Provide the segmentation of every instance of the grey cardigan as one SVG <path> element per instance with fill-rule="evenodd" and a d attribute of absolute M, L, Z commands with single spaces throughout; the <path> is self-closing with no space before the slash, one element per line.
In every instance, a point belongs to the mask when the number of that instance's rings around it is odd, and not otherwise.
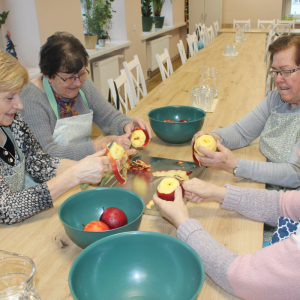
<path fill-rule="evenodd" d="M 34 84 L 30 82 L 21 92 L 21 99 L 24 105 L 24 108 L 21 114 L 25 122 L 29 125 L 31 130 L 45 151 L 53 156 L 75 160 L 79 160 L 96 152 L 95 151 L 92 140 L 81 144 L 70 144 L 66 146 L 60 146 L 55 143 L 52 136 L 53 134 L 57 119 L 53 110 L 50 105 L 46 95 Z M 93 111 L 93 121 L 102 131 L 106 135 L 119 135 L 124 134 L 124 127 L 127 123 L 132 122 L 130 118 L 122 114 L 112 107 L 103 97 L 91 80 L 87 79 L 83 84 L 81 88 L 85 95 L 90 109 Z M 78 94 L 74 108 L 81 114 L 90 113 L 80 94 Z"/>

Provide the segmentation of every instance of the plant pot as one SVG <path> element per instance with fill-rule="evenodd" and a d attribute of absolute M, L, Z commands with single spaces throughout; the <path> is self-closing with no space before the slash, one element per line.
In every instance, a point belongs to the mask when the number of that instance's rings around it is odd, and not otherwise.
<path fill-rule="evenodd" d="M 143 17 L 142 15 L 142 20 L 143 32 L 151 31 L 152 27 L 153 19 L 153 17 Z"/>
<path fill-rule="evenodd" d="M 159 16 L 161 17 L 159 17 L 155 16 L 154 15 L 153 20 L 155 23 L 155 28 L 163 28 L 164 21 L 164 17 Z"/>
<path fill-rule="evenodd" d="M 97 37 L 96 35 L 94 36 L 85 35 L 85 45 L 87 49 L 95 49 L 97 42 Z"/>
<path fill-rule="evenodd" d="M 105 43 L 106 39 L 99 39 L 99 46 L 101 47 L 105 47 Z"/>

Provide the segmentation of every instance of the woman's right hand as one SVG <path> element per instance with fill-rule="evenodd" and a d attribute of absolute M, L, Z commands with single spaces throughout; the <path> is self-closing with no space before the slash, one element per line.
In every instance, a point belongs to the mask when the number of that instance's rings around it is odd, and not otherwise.
<path fill-rule="evenodd" d="M 213 132 L 200 131 L 196 133 L 193 138 L 191 144 L 193 145 L 195 141 L 199 136 L 204 135 L 211 135 L 216 141 L 219 140 L 220 142 L 221 138 L 219 134 L 218 136 L 218 134 Z"/>
<path fill-rule="evenodd" d="M 185 192 L 185 196 L 188 200 L 192 202 L 199 203 L 203 201 L 209 202 L 211 201 L 215 201 L 221 203 L 222 203 L 225 197 L 226 193 L 226 188 L 224 187 L 219 187 L 213 184 L 208 183 L 196 178 L 193 178 L 193 179 L 186 181 L 183 182 L 183 188 Z"/>

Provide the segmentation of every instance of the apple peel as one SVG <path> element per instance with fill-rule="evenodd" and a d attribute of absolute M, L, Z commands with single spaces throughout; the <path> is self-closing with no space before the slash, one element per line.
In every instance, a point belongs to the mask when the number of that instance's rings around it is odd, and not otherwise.
<path fill-rule="evenodd" d="M 127 171 L 129 168 L 130 167 L 128 161 L 125 162 L 120 170 L 118 168 L 116 161 L 112 156 L 110 149 L 107 148 L 106 150 L 107 156 L 109 159 L 112 165 L 113 174 L 114 174 L 116 178 L 120 185 L 124 185 L 126 183 L 127 179 Z"/>
<path fill-rule="evenodd" d="M 192 146 L 192 153 L 193 159 L 196 165 L 200 167 L 201 167 L 201 165 L 198 159 L 196 158 L 195 153 L 194 147 L 195 143 L 195 140 Z"/>

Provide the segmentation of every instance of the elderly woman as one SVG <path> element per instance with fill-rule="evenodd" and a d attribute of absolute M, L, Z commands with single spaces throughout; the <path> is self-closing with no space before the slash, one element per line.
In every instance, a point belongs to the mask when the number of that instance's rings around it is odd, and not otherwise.
<path fill-rule="evenodd" d="M 28 82 L 29 77 L 26 69 L 20 64 L 16 58 L 5 52 L 0 51 L 0 223 L 10 224 L 22 221 L 37 213 L 49 208 L 53 206 L 53 202 L 61 195 L 72 188 L 82 183 L 99 183 L 104 174 L 112 171 L 112 167 L 107 157 L 104 156 L 105 150 L 96 153 L 77 162 L 67 159 L 63 159 L 52 157 L 44 152 L 27 125 L 18 113 L 18 110 L 23 110 L 23 105 L 20 99 L 20 91 Z M 24 190 L 25 177 L 26 172 L 30 174 L 33 178 L 42 183 L 34 187 Z"/>
<path fill-rule="evenodd" d="M 228 250 L 210 235 L 197 220 L 189 218 L 188 210 L 182 199 L 182 192 L 180 186 L 176 189 L 174 202 L 162 200 L 155 193 L 153 200 L 163 216 L 177 228 L 177 237 L 196 250 L 202 260 L 206 274 L 215 282 L 229 293 L 242 299 L 253 299 L 257 300 L 274 299 L 299 299 L 300 291 L 299 279 L 300 257 L 300 228 L 299 224 L 300 212 L 300 191 L 290 191 L 286 192 L 243 188 L 227 185 L 219 187 L 195 178 L 183 183 L 186 198 L 192 202 L 211 201 L 219 202 L 221 208 L 235 211 L 251 219 L 267 223 L 273 226 L 277 225 L 276 231 L 272 239 L 272 244 L 252 254 L 239 255 Z M 300 155 L 300 149 L 297 154 Z"/>
<path fill-rule="evenodd" d="M 199 147 L 199 149 L 205 156 L 201 157 L 196 155 L 202 165 L 230 172 L 237 176 L 281 187 L 296 188 L 300 187 L 300 161 L 297 155 L 297 150 L 300 146 L 300 50 L 300 36 L 291 36 L 278 38 L 274 43 L 269 46 L 269 50 L 271 54 L 271 74 L 275 81 L 277 89 L 270 92 L 266 98 L 255 108 L 241 120 L 224 128 L 214 130 L 210 133 L 217 141 L 218 148 L 219 152 L 211 152 Z M 229 149 L 235 149 L 247 146 L 255 139 L 260 136 L 260 140 L 259 145 L 261 153 L 267 158 L 267 162 L 252 161 L 244 159 L 238 159 Z M 196 134 L 193 140 L 198 136 L 205 133 L 202 131 Z"/>
<path fill-rule="evenodd" d="M 66 32 L 58 32 L 48 38 L 46 43 L 42 47 L 40 53 L 40 68 L 43 75 L 33 79 L 22 91 L 21 98 L 24 105 L 22 116 L 45 151 L 53 156 L 77 160 L 81 159 L 103 149 L 113 139 L 127 149 L 131 146 L 129 136 L 136 126 L 147 130 L 151 138 L 151 130 L 150 125 L 140 118 L 131 119 L 117 111 L 104 99 L 91 80 L 87 78 L 88 72 L 86 68 L 88 64 L 88 55 L 84 47 L 78 39 Z M 95 141 L 90 140 L 93 121 L 102 130 L 105 135 L 111 135 Z"/>

